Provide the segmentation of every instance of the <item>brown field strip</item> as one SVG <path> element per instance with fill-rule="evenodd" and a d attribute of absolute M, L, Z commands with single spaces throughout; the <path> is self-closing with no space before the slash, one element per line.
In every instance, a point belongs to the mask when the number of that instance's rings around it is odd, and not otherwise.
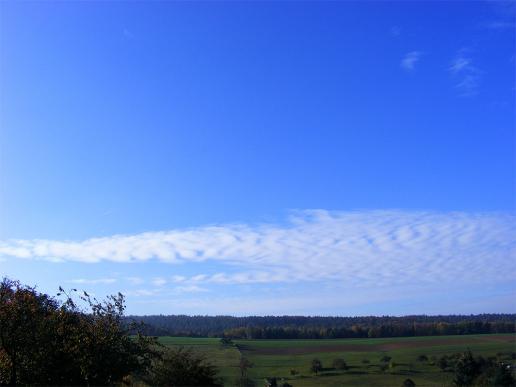
<path fill-rule="evenodd" d="M 515 343 L 515 335 L 496 335 L 482 338 L 473 336 L 453 337 L 436 337 L 431 340 L 405 340 L 397 342 L 373 344 L 363 344 L 345 343 L 322 345 L 312 345 L 292 347 L 275 347 L 263 348 L 246 345 L 240 346 L 240 350 L 252 352 L 253 355 L 303 355 L 312 353 L 335 352 L 364 352 L 379 351 L 377 352 L 405 349 L 429 347 L 447 345 L 463 345 L 479 343 L 499 342 L 508 343 Z"/>

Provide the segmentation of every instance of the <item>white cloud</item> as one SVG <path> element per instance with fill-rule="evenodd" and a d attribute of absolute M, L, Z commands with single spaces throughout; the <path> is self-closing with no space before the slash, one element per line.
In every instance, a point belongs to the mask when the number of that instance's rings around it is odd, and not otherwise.
<path fill-rule="evenodd" d="M 468 55 L 468 49 L 460 49 L 452 61 L 449 70 L 456 82 L 455 86 L 461 96 L 472 96 L 477 94 L 482 72 L 474 65 L 472 60 Z"/>
<path fill-rule="evenodd" d="M 133 285 L 139 285 L 144 283 L 145 282 L 142 278 L 138 277 L 126 277 L 126 280 Z"/>
<path fill-rule="evenodd" d="M 189 285 L 187 286 L 178 286 L 174 288 L 174 292 L 179 293 L 197 293 L 208 292 L 208 289 L 200 287 L 201 286 L 195 285 Z"/>
<path fill-rule="evenodd" d="M 90 279 L 86 279 L 80 278 L 82 279 L 75 279 L 67 281 L 67 282 L 77 284 L 86 284 L 90 285 L 99 284 L 112 284 L 116 282 L 117 282 L 117 280 L 113 278 L 108 278 Z"/>
<path fill-rule="evenodd" d="M 408 71 L 410 71 L 414 70 L 416 65 L 420 60 L 422 53 L 419 51 L 413 51 L 406 54 L 405 55 L 402 59 L 400 64 L 402 68 Z"/>
<path fill-rule="evenodd" d="M 167 284 L 167 280 L 163 278 L 159 277 L 152 279 L 152 284 L 156 286 L 165 286 L 163 285 Z"/>
<path fill-rule="evenodd" d="M 433 283 L 460 281 L 464 283 L 475 283 L 516 280 L 516 270 L 513 263 L 516 258 L 516 218 L 514 214 L 492 213 L 449 213 L 406 211 L 364 211 L 336 212 L 320 210 L 294 212 L 285 225 L 265 224 L 254 226 L 242 224 L 234 224 L 128 235 L 118 235 L 81 241 L 17 240 L 0 242 L 0 258 L 40 259 L 85 262 L 98 262 L 103 261 L 124 262 L 157 260 L 170 263 L 195 265 L 208 261 L 218 264 L 218 273 L 204 273 L 184 276 L 163 273 L 163 278 L 154 278 L 153 285 L 158 286 L 175 283 L 181 286 L 197 286 L 204 283 L 223 284 L 318 281 L 334 281 L 355 286 L 377 286 L 403 284 L 418 282 Z"/>

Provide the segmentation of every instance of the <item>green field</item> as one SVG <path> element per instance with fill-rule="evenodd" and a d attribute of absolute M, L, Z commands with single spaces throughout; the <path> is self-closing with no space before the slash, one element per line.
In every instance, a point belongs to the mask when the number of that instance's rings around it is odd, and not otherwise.
<path fill-rule="evenodd" d="M 219 367 L 221 376 L 226 386 L 237 385 L 239 374 L 238 364 L 242 356 L 247 358 L 255 365 L 248 372 L 249 377 L 254 381 L 256 386 L 263 386 L 265 377 L 283 378 L 295 387 L 309 386 L 399 386 L 406 378 L 410 378 L 419 386 L 447 386 L 451 384 L 452 373 L 442 371 L 432 363 L 432 358 L 469 349 L 476 355 L 491 356 L 508 359 L 510 353 L 516 351 L 516 334 L 493 334 L 489 335 L 448 336 L 371 339 L 296 340 L 235 340 L 233 346 L 222 346 L 217 338 L 198 338 L 160 337 L 160 342 L 168 346 L 181 346 L 190 347 L 205 354 L 210 361 Z M 310 365 L 313 358 L 320 359 L 325 369 L 316 376 L 310 372 Z M 349 367 L 347 371 L 337 371 L 331 368 L 335 358 L 343 358 Z M 385 371 L 380 370 L 381 358 L 386 355 L 391 357 L 396 366 Z M 426 355 L 430 360 L 426 362 L 417 361 L 418 355 Z M 289 372 L 293 369 L 299 373 L 294 376 Z"/>

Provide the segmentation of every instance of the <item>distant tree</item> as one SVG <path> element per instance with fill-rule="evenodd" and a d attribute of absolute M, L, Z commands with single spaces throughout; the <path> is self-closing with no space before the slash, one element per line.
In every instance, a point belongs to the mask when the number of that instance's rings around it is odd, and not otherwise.
<path fill-rule="evenodd" d="M 145 380 L 148 384 L 155 386 L 222 386 L 221 382 L 217 377 L 217 369 L 207 361 L 205 357 L 195 352 L 191 349 L 185 349 L 183 346 L 176 349 L 167 349 L 159 360 L 155 362 L 151 372 Z"/>
<path fill-rule="evenodd" d="M 310 370 L 317 375 L 323 369 L 322 362 L 318 359 L 316 358 L 312 360 Z"/>
<path fill-rule="evenodd" d="M 233 341 L 230 338 L 224 337 L 220 339 L 220 343 L 224 346 L 228 346 L 233 345 Z"/>
<path fill-rule="evenodd" d="M 420 354 L 417 358 L 418 361 L 421 362 L 426 362 L 428 361 L 428 357 L 426 355 L 422 354 L 421 356 Z"/>
<path fill-rule="evenodd" d="M 277 378 L 275 377 L 267 377 L 269 378 L 265 378 L 265 387 L 277 387 Z"/>
<path fill-rule="evenodd" d="M 299 371 L 295 370 L 296 369 L 291 369 L 290 371 L 290 375 L 293 376 L 295 376 L 299 374 Z"/>
<path fill-rule="evenodd" d="M 516 386 L 516 381 L 511 371 L 511 366 L 507 364 L 501 363 L 496 368 L 493 379 L 493 385 L 503 387 L 512 387 Z"/>
<path fill-rule="evenodd" d="M 415 382 L 408 378 L 406 379 L 405 379 L 401 386 L 402 387 L 416 387 L 416 386 Z"/>
<path fill-rule="evenodd" d="M 445 356 L 441 356 L 437 361 L 437 366 L 443 371 L 447 369 L 449 365 L 448 360 L 449 359 Z"/>
<path fill-rule="evenodd" d="M 370 360 L 368 359 L 363 359 L 362 362 L 364 364 L 369 364 L 370 362 Z"/>
<path fill-rule="evenodd" d="M 455 376 L 453 382 L 456 386 L 462 387 L 469 386 L 473 385 L 474 380 L 479 375 L 481 371 L 480 367 L 478 363 L 473 356 L 469 350 L 459 355 L 457 360 L 455 364 Z"/>
<path fill-rule="evenodd" d="M 391 356 L 385 355 L 381 357 L 380 360 L 382 362 L 387 363 L 393 358 L 389 357 Z"/>
<path fill-rule="evenodd" d="M 397 367 L 397 363 L 391 360 L 389 363 L 388 367 L 390 368 L 388 369 L 395 369 L 393 368 Z"/>
<path fill-rule="evenodd" d="M 247 373 L 248 369 L 253 367 L 253 365 L 247 358 L 243 357 L 242 356 L 239 363 L 240 375 L 241 379 L 243 379 L 247 378 Z"/>
<path fill-rule="evenodd" d="M 344 370 L 348 369 L 348 367 L 345 361 L 341 358 L 338 358 L 333 361 L 333 368 L 337 369 L 338 370 Z"/>

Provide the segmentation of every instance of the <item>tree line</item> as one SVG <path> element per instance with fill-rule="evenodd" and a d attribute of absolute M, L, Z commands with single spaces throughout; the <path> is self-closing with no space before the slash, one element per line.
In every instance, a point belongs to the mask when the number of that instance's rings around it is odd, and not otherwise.
<path fill-rule="evenodd" d="M 420 315 L 396 317 L 387 316 L 343 317 L 295 316 L 251 316 L 247 317 L 215 316 L 160 315 L 142 316 L 131 316 L 131 319 L 136 319 L 145 323 L 145 334 L 157 336 L 224 337 L 239 339 L 320 339 L 343 338 L 376 338 L 422 336 L 455 335 L 498 333 L 516 333 L 516 314 L 480 314 L 478 315 L 446 315 L 432 316 Z"/>

